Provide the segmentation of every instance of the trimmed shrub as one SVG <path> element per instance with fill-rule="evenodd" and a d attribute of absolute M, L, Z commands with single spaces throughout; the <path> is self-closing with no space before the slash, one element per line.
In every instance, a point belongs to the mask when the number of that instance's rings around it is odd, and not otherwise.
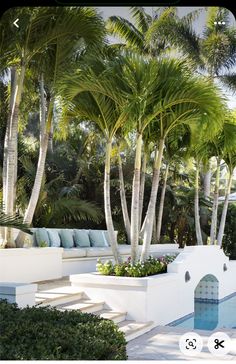
<path fill-rule="evenodd" d="M 54 308 L 37 308 L 35 307 L 20 309 L 14 304 L 9 304 L 4 300 L 0 300 L 0 360 L 123 360 L 127 359 L 126 352 L 126 343 L 124 335 L 112 321 L 100 318 L 92 314 L 81 313 L 80 311 L 59 311 Z"/>
<path fill-rule="evenodd" d="M 102 263 L 100 259 L 98 259 L 97 268 L 98 272 L 104 275 L 122 276 L 133 277 L 142 277 L 165 273 L 167 272 L 167 265 L 173 261 L 176 257 L 176 255 L 171 256 L 167 255 L 159 258 L 155 258 L 151 256 L 144 262 L 138 262 L 134 264 L 131 263 L 131 258 L 119 264 L 114 264 L 109 260 L 104 263 Z"/>

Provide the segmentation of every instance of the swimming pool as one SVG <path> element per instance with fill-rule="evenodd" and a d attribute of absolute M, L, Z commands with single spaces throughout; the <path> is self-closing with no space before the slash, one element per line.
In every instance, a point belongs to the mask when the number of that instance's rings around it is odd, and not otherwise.
<path fill-rule="evenodd" d="M 195 301 L 194 308 L 194 313 L 189 317 L 180 319 L 168 325 L 171 326 L 175 326 L 192 329 L 212 330 L 216 329 L 225 328 L 236 328 L 236 293 L 234 296 L 223 301 L 219 303 L 211 303 Z"/>

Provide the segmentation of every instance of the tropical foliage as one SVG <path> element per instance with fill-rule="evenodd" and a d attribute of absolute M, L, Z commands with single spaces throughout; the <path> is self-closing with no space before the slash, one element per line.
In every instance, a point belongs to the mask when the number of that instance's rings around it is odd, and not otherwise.
<path fill-rule="evenodd" d="M 216 7 L 191 12 L 181 17 L 176 7 L 156 8 L 150 15 L 143 7 L 130 8 L 131 21 L 114 15 L 105 22 L 96 9 L 84 7 L 45 8 L 24 8 L 8 12 L 1 23 L 0 98 L 0 136 L 3 146 L 0 150 L 2 183 L 1 187 L 2 217 L 19 216 L 21 220 L 5 224 L 4 240 L 6 244 L 21 246 L 23 239 L 20 233 L 15 242 L 9 226 L 27 226 L 107 228 L 116 265 L 120 264 L 119 243 L 131 243 L 131 264 L 142 264 L 148 259 L 150 243 L 173 242 L 183 245 L 216 243 L 225 247 L 232 240 L 227 217 L 230 192 L 235 190 L 236 123 L 235 114 L 227 105 L 226 86 L 234 90 L 235 78 L 234 68 L 236 61 L 236 30 L 231 24 L 229 11 Z M 195 21 L 202 12 L 207 12 L 203 32 L 195 29 Z M 9 25 L 17 15 L 22 22 L 17 35 Z M 218 205 L 219 195 L 226 195 L 222 209 Z M 118 39 L 117 43 L 111 44 L 107 41 L 108 34 Z M 225 26 L 215 25 L 216 21 L 225 21 Z"/>

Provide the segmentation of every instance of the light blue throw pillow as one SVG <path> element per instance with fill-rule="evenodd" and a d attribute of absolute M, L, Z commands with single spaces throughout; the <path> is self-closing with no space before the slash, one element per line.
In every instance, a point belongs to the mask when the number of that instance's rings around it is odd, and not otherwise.
<path fill-rule="evenodd" d="M 89 230 L 89 235 L 91 243 L 91 246 L 98 247 L 107 247 L 109 246 L 104 233 L 105 233 L 104 231 L 100 230 Z"/>
<path fill-rule="evenodd" d="M 49 248 L 50 244 L 50 241 L 46 228 L 38 228 L 35 233 L 36 240 L 37 246 L 48 246 Z"/>
<path fill-rule="evenodd" d="M 61 239 L 57 230 L 51 229 L 47 229 L 48 234 L 50 241 L 50 246 L 53 247 L 60 247 L 61 245 Z"/>
<path fill-rule="evenodd" d="M 81 230 L 75 229 L 74 232 L 74 239 L 76 247 L 89 247 L 91 246 L 89 236 L 89 232 L 85 230 Z"/>
<path fill-rule="evenodd" d="M 74 247 L 73 234 L 73 230 L 66 229 L 62 229 L 59 234 L 60 234 L 61 239 L 62 247 L 67 248 L 72 248 Z"/>
<path fill-rule="evenodd" d="M 105 240 L 108 247 L 112 246 L 111 245 L 108 233 L 108 231 L 104 231 L 103 233 L 104 233 Z"/>

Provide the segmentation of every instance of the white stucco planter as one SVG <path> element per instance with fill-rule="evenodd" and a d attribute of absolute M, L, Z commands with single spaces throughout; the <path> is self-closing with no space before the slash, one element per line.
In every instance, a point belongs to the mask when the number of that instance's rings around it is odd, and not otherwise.
<path fill-rule="evenodd" d="M 70 275 L 70 280 L 73 286 L 79 286 L 91 299 L 104 301 L 112 309 L 119 311 L 127 312 L 127 319 L 142 321 L 153 321 L 157 325 L 165 325 L 186 315 L 191 314 L 194 310 L 194 293 L 195 289 L 202 278 L 209 274 L 213 275 L 219 282 L 219 291 L 217 291 L 219 299 L 236 292 L 235 267 L 217 246 L 199 246 L 195 247 L 186 247 L 168 267 L 168 273 L 142 278 L 103 276 L 97 273 L 93 273 L 74 275 Z M 191 280 L 186 281 L 185 276 L 188 270 Z M 226 265 L 227 270 L 223 270 Z M 211 295 L 211 290 L 207 294 Z"/>
<path fill-rule="evenodd" d="M 45 280 L 61 278 L 62 276 L 62 248 L 46 248 L 27 248 L 5 249 L 0 249 L 0 282 L 30 283 Z"/>

